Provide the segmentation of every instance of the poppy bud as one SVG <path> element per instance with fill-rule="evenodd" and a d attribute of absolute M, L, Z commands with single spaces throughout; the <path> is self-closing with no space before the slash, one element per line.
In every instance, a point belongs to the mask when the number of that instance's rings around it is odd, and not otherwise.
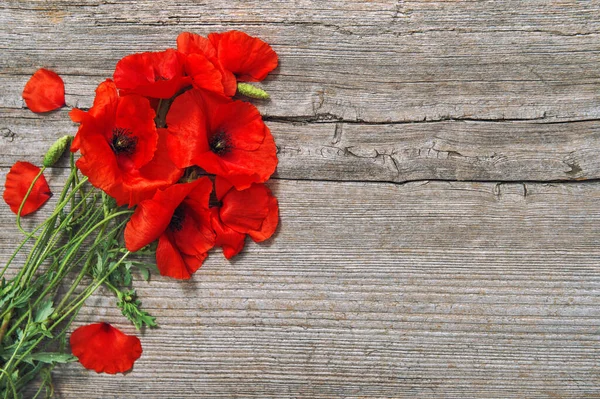
<path fill-rule="evenodd" d="M 250 84 L 246 83 L 237 83 L 238 93 L 251 98 L 258 99 L 262 99 L 264 100 L 269 99 L 269 94 L 265 91 Z"/>
<path fill-rule="evenodd" d="M 69 146 L 74 136 L 65 135 L 54 142 L 45 155 L 43 161 L 43 167 L 51 167 L 57 162 L 64 152 Z"/>

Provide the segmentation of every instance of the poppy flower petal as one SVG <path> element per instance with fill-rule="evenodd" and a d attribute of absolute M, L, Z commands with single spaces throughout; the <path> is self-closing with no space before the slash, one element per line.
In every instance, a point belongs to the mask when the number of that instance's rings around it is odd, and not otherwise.
<path fill-rule="evenodd" d="M 210 220 L 209 201 L 213 186 L 211 180 L 207 177 L 202 177 L 194 182 L 196 185 L 193 190 L 188 193 L 181 206 L 179 214 L 179 224 L 178 228 L 171 231 L 172 237 L 181 253 L 195 256 L 200 255 L 210 250 L 214 245 L 215 235 L 212 229 Z"/>
<path fill-rule="evenodd" d="M 215 193 L 218 201 L 222 201 L 223 197 L 233 188 L 233 184 L 224 178 L 217 176 L 215 179 Z"/>
<path fill-rule="evenodd" d="M 208 256 L 207 252 L 196 255 L 189 255 L 182 253 L 182 258 L 186 265 L 187 270 L 191 274 L 195 273 L 202 265 L 204 261 Z"/>
<path fill-rule="evenodd" d="M 219 215 L 219 208 L 211 208 L 211 219 L 212 227 L 216 235 L 215 247 L 221 247 L 225 258 L 230 259 L 241 251 L 245 244 L 245 239 L 246 235 L 238 232 L 230 228 L 221 222 Z"/>
<path fill-rule="evenodd" d="M 216 59 L 216 50 L 210 41 L 206 38 L 197 34 L 192 33 L 188 32 L 181 32 L 177 38 L 177 50 L 184 54 L 195 54 L 199 53 L 204 54 L 207 58 L 212 59 Z"/>
<path fill-rule="evenodd" d="M 268 213 L 261 226 L 260 230 L 251 230 L 247 232 L 255 242 L 261 242 L 266 240 L 272 236 L 276 229 L 279 221 L 279 213 L 278 202 L 276 198 L 271 195 L 269 199 L 268 209 Z M 270 189 L 269 192 L 270 195 Z"/>
<path fill-rule="evenodd" d="M 189 90 L 176 98 L 173 102 L 167 115 L 166 120 L 169 134 L 167 142 L 170 154 L 173 161 L 179 168 L 184 168 L 192 165 L 192 159 L 196 156 L 209 150 L 207 135 L 207 119 L 203 104 L 202 93 L 198 90 Z"/>
<path fill-rule="evenodd" d="M 172 236 L 179 250 L 184 254 L 196 256 L 209 251 L 214 246 L 215 238 L 215 234 L 212 228 L 210 218 L 210 211 L 207 209 L 201 209 L 197 211 L 186 205 L 184 209 L 185 215 L 180 229 L 176 231 L 172 231 Z"/>
<path fill-rule="evenodd" d="M 172 97 L 181 89 L 191 84 L 191 78 L 184 75 L 183 62 L 180 54 L 172 48 L 161 52 L 147 52 L 128 55 L 119 61 L 116 66 L 114 74 L 114 80 L 117 87 L 121 90 L 123 95 L 133 94 L 137 94 L 148 97 L 166 99 Z"/>
<path fill-rule="evenodd" d="M 191 54 L 186 57 L 185 68 L 187 74 L 192 77 L 192 83 L 195 88 L 208 90 L 220 94 L 224 95 L 224 90 L 222 80 L 222 76 L 220 72 L 210 61 L 204 54 Z"/>
<path fill-rule="evenodd" d="M 105 81 L 99 84 L 95 91 L 95 96 L 92 107 L 89 109 L 88 114 L 98 120 L 105 121 L 106 125 L 111 126 L 114 124 L 115 115 L 114 112 L 118 105 L 119 97 L 115 83 L 110 79 L 106 79 Z"/>
<path fill-rule="evenodd" d="M 166 131 L 159 128 L 159 138 L 154 157 L 151 161 L 142 167 L 135 173 L 125 174 L 122 178 L 122 184 L 118 193 L 116 189 L 112 190 L 110 195 L 116 198 L 127 198 L 126 202 L 131 206 L 139 203 L 144 200 L 151 198 L 160 189 L 164 189 L 177 182 L 183 174 L 183 170 L 176 167 L 173 163 L 169 156 L 166 144 Z"/>
<path fill-rule="evenodd" d="M 193 182 L 185 184 L 176 184 L 163 190 L 158 190 L 152 198 L 139 203 L 134 213 L 131 217 L 125 229 L 125 243 L 128 250 L 133 252 L 142 248 L 160 237 L 167 228 L 176 209 L 184 199 L 201 181 L 197 180 Z"/>
<path fill-rule="evenodd" d="M 88 369 L 94 370 L 98 373 L 106 373 L 110 374 L 123 373 L 131 369 L 134 363 L 142 355 L 142 348 L 140 340 L 137 337 L 125 334 L 107 323 L 94 323 L 77 328 L 70 336 L 70 344 L 72 352 L 83 366 Z"/>
<path fill-rule="evenodd" d="M 87 123 L 94 123 L 98 130 L 107 131 L 111 131 L 115 121 L 115 111 L 117 108 L 119 99 L 116 87 L 112 80 L 108 79 L 99 84 L 95 91 L 96 94 L 92 106 L 87 112 L 74 108 L 70 111 L 69 116 L 73 122 L 82 124 Z M 75 152 L 79 150 L 80 146 L 81 134 L 82 127 L 81 125 L 71 145 L 71 152 Z"/>
<path fill-rule="evenodd" d="M 236 149 L 249 150 L 256 150 L 263 142 L 266 134 L 265 129 L 266 127 L 258 110 L 255 106 L 247 102 L 237 101 L 222 102 L 213 97 L 204 96 L 207 103 L 207 114 L 209 118 L 211 129 L 225 132 L 228 136 L 229 145 Z"/>
<path fill-rule="evenodd" d="M 54 72 L 43 68 L 35 72 L 26 84 L 23 91 L 22 96 L 28 108 L 32 111 L 37 113 L 48 112 L 60 108 L 65 105 L 65 91 L 63 79 Z"/>
<path fill-rule="evenodd" d="M 146 98 L 138 95 L 130 95 L 121 98 L 116 109 L 115 128 L 107 132 L 112 136 L 107 139 L 114 141 L 115 129 L 119 130 L 129 138 L 135 140 L 135 151 L 130 155 L 125 155 L 131 160 L 134 168 L 138 169 L 149 162 L 153 157 L 157 146 L 158 136 L 156 126 L 154 121 L 155 115 L 155 111 L 151 108 L 150 103 Z"/>
<path fill-rule="evenodd" d="M 171 277 L 177 279 L 189 279 L 191 276 L 202 264 L 207 255 L 206 253 L 195 256 L 183 254 L 178 249 L 169 233 L 166 233 L 160 236 L 156 252 L 156 256 L 157 266 L 161 275 Z"/>
<path fill-rule="evenodd" d="M 224 177 L 228 180 L 239 190 L 246 189 L 253 183 L 262 183 L 268 180 L 275 170 L 278 162 L 276 153 L 277 151 L 274 140 L 269 130 L 265 127 L 267 133 L 262 145 L 254 151 L 246 151 L 237 149 L 233 149 L 222 157 L 218 157 L 211 153 L 206 153 L 204 159 L 200 158 L 195 159 L 196 163 L 201 167 L 205 168 L 209 173 L 213 173 Z"/>
<path fill-rule="evenodd" d="M 262 81 L 267 75 L 267 74 L 277 67 L 278 61 L 277 54 L 268 44 L 261 40 L 239 31 L 230 31 L 223 33 L 211 33 L 208 37 L 212 44 L 217 50 L 217 55 L 224 69 L 230 71 L 237 76 L 238 81 Z"/>
<path fill-rule="evenodd" d="M 237 81 L 235 75 L 231 72 L 223 68 L 222 64 L 217 57 L 217 51 L 209 40 L 199 35 L 187 32 L 182 32 L 177 39 L 177 50 L 182 53 L 187 55 L 192 54 L 203 54 L 214 66 L 221 73 L 221 83 L 225 96 L 231 97 L 234 96 L 237 90 Z"/>
<path fill-rule="evenodd" d="M 80 169 L 81 173 L 88 177 L 90 183 L 96 187 L 103 190 L 115 198 L 121 206 L 127 199 L 119 198 L 114 194 L 110 194 L 114 186 L 121 183 L 119 167 L 116 158 L 103 133 L 98 131 L 93 123 L 81 124 L 78 134 L 80 138 L 79 144 L 82 155 L 76 162 L 76 166 Z"/>
<path fill-rule="evenodd" d="M 187 205 L 197 212 L 208 209 L 209 207 L 210 194 L 211 194 L 213 188 L 213 184 L 208 177 L 204 176 L 196 180 L 196 185 L 193 190 L 189 192 L 184 201 Z"/>
<path fill-rule="evenodd" d="M 270 198 L 271 194 L 264 184 L 254 184 L 247 189 L 243 190 L 232 189 L 223 197 L 222 204 L 219 215 L 223 223 L 241 233 L 247 233 L 250 231 L 256 231 L 261 229 L 263 222 L 269 213 Z"/>
<path fill-rule="evenodd" d="M 5 188 L 3 197 L 13 213 L 17 214 L 31 184 L 40 171 L 40 168 L 28 162 L 17 161 L 11 168 L 6 177 Z M 35 211 L 43 205 L 52 195 L 51 191 L 43 174 L 37 179 L 25 203 L 21 212 L 22 217 Z"/>
<path fill-rule="evenodd" d="M 79 109 L 77 108 L 71 108 L 73 109 L 69 112 L 69 116 L 71 120 L 75 123 L 79 123 L 83 122 L 84 119 L 87 114 L 87 112 Z"/>

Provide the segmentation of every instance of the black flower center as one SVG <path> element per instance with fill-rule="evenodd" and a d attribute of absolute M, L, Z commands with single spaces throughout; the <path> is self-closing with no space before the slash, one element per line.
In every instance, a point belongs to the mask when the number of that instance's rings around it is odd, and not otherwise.
<path fill-rule="evenodd" d="M 215 134 L 209 139 L 209 144 L 210 150 L 214 153 L 218 155 L 223 155 L 227 153 L 231 150 L 231 146 L 230 142 L 229 137 L 224 131 L 220 131 Z"/>
<path fill-rule="evenodd" d="M 183 228 L 183 224 L 185 219 L 185 214 L 184 209 L 180 205 L 175 211 L 172 217 L 170 222 L 169 227 L 170 230 L 178 232 L 179 231 Z"/>
<path fill-rule="evenodd" d="M 129 129 L 117 127 L 113 129 L 113 135 L 110 144 L 113 151 L 116 155 L 124 154 L 129 155 L 133 154 L 135 151 L 138 139 L 134 136 L 132 136 L 132 133 Z"/>

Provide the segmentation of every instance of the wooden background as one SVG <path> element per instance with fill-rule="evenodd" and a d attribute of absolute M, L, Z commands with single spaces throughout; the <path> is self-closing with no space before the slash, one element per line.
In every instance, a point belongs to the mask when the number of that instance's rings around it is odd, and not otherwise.
<path fill-rule="evenodd" d="M 270 186 L 281 201 L 281 224 L 274 238 L 263 245 L 251 244 L 231 263 L 215 252 L 189 283 L 159 278 L 137 285 L 145 307 L 158 318 L 161 328 L 141 334 L 145 354 L 127 376 L 96 375 L 74 364 L 56 370 L 58 398 L 600 398 L 600 3 L 596 0 L 415 1 L 353 0 L 307 1 L 64 1 L 2 0 L 0 4 L 0 179 L 17 159 L 39 163 L 44 149 L 58 136 L 76 131 L 65 110 L 38 116 L 26 109 L 20 94 L 29 76 L 39 67 L 52 68 L 65 79 L 68 106 L 90 107 L 96 85 L 111 75 L 116 62 L 126 54 L 174 47 L 177 33 L 242 30 L 267 40 L 279 54 L 280 66 L 261 86 L 270 92 L 272 101 L 257 103 L 278 143 L 280 164 Z M 108 320 L 131 333 L 135 331 L 119 313 L 109 295 L 102 293 L 89 302 L 78 321 Z M 1 207 L 0 255 L 5 259 L 18 240 L 12 213 Z M 55 167 L 50 182 L 59 187 L 63 171 Z"/>

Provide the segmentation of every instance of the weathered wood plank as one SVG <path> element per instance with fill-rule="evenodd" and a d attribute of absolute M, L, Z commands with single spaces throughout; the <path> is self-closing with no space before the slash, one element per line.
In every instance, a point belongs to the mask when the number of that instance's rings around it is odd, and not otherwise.
<path fill-rule="evenodd" d="M 271 186 L 281 202 L 281 228 L 267 245 L 249 244 L 242 255 L 230 263 L 214 252 L 189 284 L 158 278 L 138 285 L 145 307 L 158 317 L 161 329 L 146 332 L 142 338 L 145 352 L 132 373 L 121 377 L 95 375 L 75 365 L 57 369 L 60 397 L 151 397 L 155 398 L 244 397 L 412 397 L 435 398 L 493 397 L 512 398 L 557 397 L 566 398 L 595 397 L 600 394 L 600 374 L 598 370 L 600 314 L 599 186 L 587 183 L 555 184 L 430 183 L 390 184 L 272 181 Z M 78 323 L 107 318 L 134 332 L 117 312 L 108 293 L 92 299 L 82 312 Z M 16 232 L 5 212 L 0 215 L 4 230 L 0 238 L 0 256 L 6 257 Z"/>
<path fill-rule="evenodd" d="M 409 124 L 299 123 L 294 124 L 268 121 L 279 149 L 279 165 L 275 176 L 283 179 L 301 179 L 385 181 L 400 182 L 432 179 L 451 180 L 541 181 L 600 179 L 600 158 L 597 151 L 600 146 L 600 122 L 548 123 L 520 122 L 489 122 L 455 121 Z M 0 166 L 10 166 L 17 159 L 39 163 L 44 153 L 54 140 L 64 134 L 74 134 L 77 130 L 65 111 L 39 116 L 25 109 L 0 108 Z"/>
<path fill-rule="evenodd" d="M 320 2 L 300 1 L 291 6 L 288 2 L 249 2 L 195 4 L 191 2 L 121 1 L 110 2 L 26 1 L 4 1 L 0 22 L 5 33 L 0 39 L 3 56 L 0 62 L 0 107 L 18 107 L 22 105 L 19 95 L 25 81 L 35 68 L 42 66 L 53 68 L 66 77 L 69 105 L 89 106 L 94 86 L 111 74 L 117 60 L 130 52 L 157 50 L 173 46 L 177 33 L 187 30 L 205 34 L 211 31 L 238 28 L 259 36 L 270 42 L 280 55 L 281 66 L 263 85 L 272 93 L 274 101 L 262 104 L 265 115 L 287 118 L 328 119 L 374 122 L 396 122 L 457 119 L 512 120 L 575 120 L 600 118 L 600 99 L 598 95 L 600 52 L 600 6 L 597 1 L 550 3 L 542 1 L 515 1 L 502 2 L 382 1 L 333 1 L 324 6 Z"/>

